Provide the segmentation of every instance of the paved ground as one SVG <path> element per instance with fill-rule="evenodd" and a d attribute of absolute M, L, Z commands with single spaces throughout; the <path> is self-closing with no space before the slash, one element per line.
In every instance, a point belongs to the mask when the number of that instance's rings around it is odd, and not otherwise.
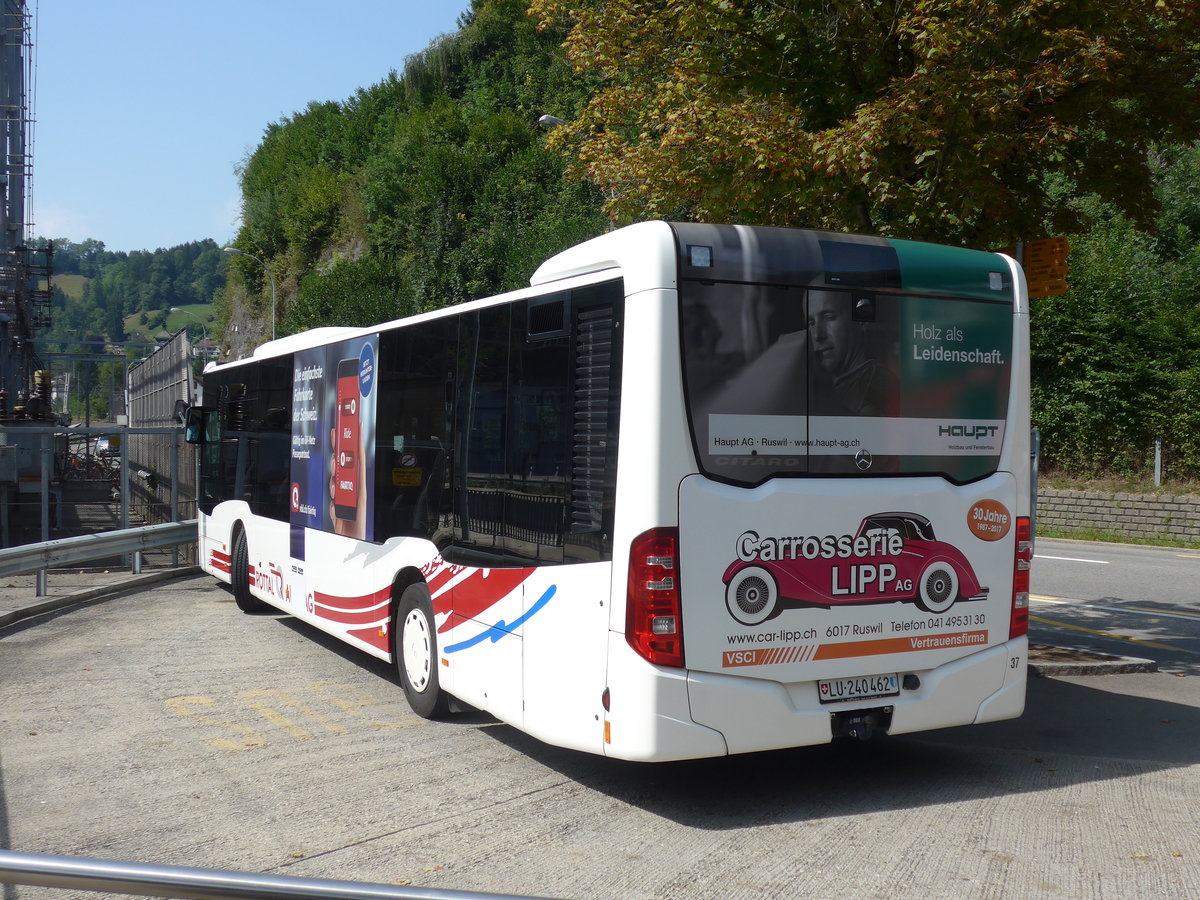
<path fill-rule="evenodd" d="M 828 897 L 1200 897 L 1200 680 L 1162 674 L 1030 679 L 1028 714 L 1016 721 L 864 744 L 847 744 L 654 767 L 616 762 L 547 747 L 477 712 L 432 724 L 411 715 L 389 668 L 282 616 L 243 616 L 211 578 L 196 576 L 10 623 L 0 629 L 0 844 L 20 850 L 436 887 L 585 898 Z M 96 896 L 23 887 L 4 890 L 5 900 Z"/>
<path fill-rule="evenodd" d="M 37 576 L 33 574 L 0 576 L 0 627 L 41 614 L 73 606 L 83 601 L 110 596 L 122 591 L 150 587 L 161 582 L 197 574 L 201 571 L 195 566 L 172 568 L 169 563 L 169 551 L 162 551 L 160 560 L 144 565 L 140 574 L 135 575 L 130 568 L 108 567 L 90 567 L 66 570 L 49 570 L 45 580 L 45 592 L 39 596 L 37 589 Z"/>

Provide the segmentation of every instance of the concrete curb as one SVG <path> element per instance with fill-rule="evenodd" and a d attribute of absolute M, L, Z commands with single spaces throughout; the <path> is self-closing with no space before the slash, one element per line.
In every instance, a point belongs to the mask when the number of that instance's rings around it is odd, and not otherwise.
<path fill-rule="evenodd" d="M 1038 677 L 1106 675 L 1112 674 L 1153 673 L 1158 671 L 1157 661 L 1148 659 L 1104 654 L 1080 648 L 1054 646 L 1052 650 L 1055 656 L 1068 657 L 1061 659 L 1040 658 L 1037 649 L 1031 648 L 1028 669 L 1029 673 Z"/>
<path fill-rule="evenodd" d="M 128 577 L 116 582 L 92 586 L 69 594 L 39 598 L 28 602 L 20 601 L 10 604 L 0 600 L 0 628 L 21 620 L 53 611 L 84 601 L 139 589 L 169 579 L 202 573 L 202 568 L 194 565 L 156 571 Z"/>

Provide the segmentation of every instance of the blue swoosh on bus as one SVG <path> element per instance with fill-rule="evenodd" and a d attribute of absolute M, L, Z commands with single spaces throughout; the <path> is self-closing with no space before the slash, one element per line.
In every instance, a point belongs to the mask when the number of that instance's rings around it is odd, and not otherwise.
<path fill-rule="evenodd" d="M 547 605 L 556 592 L 556 585 L 551 585 L 533 605 L 521 616 L 513 621 L 510 625 L 501 620 L 476 636 L 461 642 L 445 647 L 442 652 L 448 654 L 467 649 L 489 639 L 494 643 L 503 637 L 513 633 L 534 615 Z"/>

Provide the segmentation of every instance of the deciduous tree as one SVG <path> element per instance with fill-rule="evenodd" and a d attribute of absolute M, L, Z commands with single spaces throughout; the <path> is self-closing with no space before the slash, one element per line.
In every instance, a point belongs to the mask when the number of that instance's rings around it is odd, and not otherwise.
<path fill-rule="evenodd" d="M 571 26 L 566 48 L 576 69 L 602 79 L 583 111 L 550 139 L 574 153 L 574 175 L 595 181 L 605 190 L 609 215 L 620 220 L 660 216 L 861 230 L 987 246 L 1038 233 L 1070 209 L 1055 204 L 1044 189 L 1048 172 L 1067 176 L 1080 192 L 1096 193 L 1140 221 L 1153 207 L 1145 154 L 1152 141 L 1192 139 L 1200 133 L 1197 73 L 1200 19 L 1193 0 L 809 0 L 531 0 L 531 10 L 543 27 Z"/>

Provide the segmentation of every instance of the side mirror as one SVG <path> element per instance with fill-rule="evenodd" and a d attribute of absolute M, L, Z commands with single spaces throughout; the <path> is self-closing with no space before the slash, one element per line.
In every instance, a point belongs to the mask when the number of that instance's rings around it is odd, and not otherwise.
<path fill-rule="evenodd" d="M 186 420 L 186 414 L 189 408 L 186 400 L 180 399 L 176 399 L 174 407 L 173 418 L 181 424 L 185 424 Z"/>
<path fill-rule="evenodd" d="M 207 411 L 200 407 L 187 407 L 183 413 L 184 435 L 185 442 L 191 444 L 201 444 L 205 443 Z"/>

